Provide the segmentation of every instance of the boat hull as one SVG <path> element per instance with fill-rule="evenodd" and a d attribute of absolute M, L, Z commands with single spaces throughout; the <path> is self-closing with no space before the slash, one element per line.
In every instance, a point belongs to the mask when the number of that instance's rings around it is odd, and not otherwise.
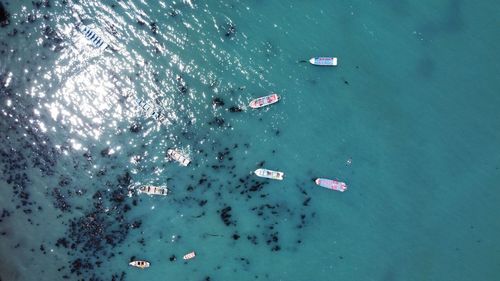
<path fill-rule="evenodd" d="M 184 166 L 188 166 L 191 161 L 189 158 L 183 155 L 178 151 L 173 149 L 168 149 L 167 152 L 167 157 L 168 157 L 172 160 L 173 160 L 177 161 L 180 165 Z"/>
<path fill-rule="evenodd" d="M 251 101 L 249 105 L 251 108 L 255 109 L 267 106 L 275 103 L 279 101 L 280 100 L 280 96 L 274 93 L 273 94 L 255 99 Z"/>
<path fill-rule="evenodd" d="M 194 251 L 192 252 L 191 252 L 183 256 L 183 259 L 186 260 L 193 259 L 196 255 Z"/>
<path fill-rule="evenodd" d="M 133 261 L 129 263 L 129 265 L 135 267 L 143 269 L 150 267 L 150 263 L 147 261 Z"/>
<path fill-rule="evenodd" d="M 347 186 L 344 182 L 340 182 L 335 180 L 320 178 L 319 178 L 315 180 L 315 182 L 316 184 L 325 188 L 338 191 L 343 192 L 346 190 L 347 190 Z"/>
<path fill-rule="evenodd" d="M 108 45 L 108 44 L 104 42 L 104 40 L 88 27 L 84 26 L 85 27 L 81 28 L 81 31 L 85 37 L 86 37 L 95 48 L 101 49 L 105 49 Z"/>
<path fill-rule="evenodd" d="M 157 195 L 166 196 L 168 193 L 168 189 L 165 187 L 161 187 L 149 185 L 139 186 L 139 193 L 144 193 L 150 195 Z"/>
<path fill-rule="evenodd" d="M 254 171 L 254 174 L 260 177 L 277 180 L 283 180 L 284 174 L 283 172 L 275 171 L 264 169 L 258 169 Z"/>
<path fill-rule="evenodd" d="M 311 64 L 321 66 L 337 66 L 337 58 L 335 57 L 314 57 L 316 58 L 311 58 L 309 61 Z"/>
<path fill-rule="evenodd" d="M 159 106 L 155 106 L 155 105 L 147 101 L 142 99 L 138 99 L 136 102 L 137 106 L 141 109 L 143 114 L 148 117 L 152 117 L 153 118 L 160 123 L 164 123 L 163 122 L 168 120 L 167 117 L 164 112 Z"/>

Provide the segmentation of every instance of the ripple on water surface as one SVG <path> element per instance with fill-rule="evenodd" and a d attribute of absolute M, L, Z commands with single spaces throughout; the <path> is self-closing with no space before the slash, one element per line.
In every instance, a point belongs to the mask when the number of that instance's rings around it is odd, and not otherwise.
<path fill-rule="evenodd" d="M 139 276 L 137 272 L 125 268 L 130 259 L 145 259 L 153 262 L 151 270 L 140 273 L 150 277 L 167 274 L 194 274 L 199 279 L 224 278 L 240 271 L 252 278 L 270 278 L 269 272 L 257 260 L 282 251 L 295 252 L 304 240 L 302 231 L 316 215 L 310 208 L 311 198 L 302 186 L 286 192 L 280 184 L 256 178 L 249 172 L 266 164 L 265 154 L 279 155 L 277 141 L 282 113 L 277 107 L 249 113 L 246 105 L 251 98 L 273 91 L 275 86 L 269 79 L 270 70 L 262 65 L 280 52 L 271 42 L 251 41 L 235 20 L 246 16 L 251 8 L 242 3 L 184 1 L 180 2 L 110 1 L 40 1 L 27 4 L 11 2 L 2 7 L 0 21 L 8 11 L 8 23 L 5 30 L 11 36 L 2 43 L 1 85 L 2 179 L 6 187 L 2 192 L 1 235 L 12 244 L 2 243 L 4 253 L 14 253 L 13 264 L 30 263 L 28 272 L 16 266 L 1 269 L 2 279 L 29 280 L 40 277 L 60 279 L 125 280 L 126 275 Z M 167 185 L 172 193 L 163 199 L 136 194 L 135 188 L 141 184 Z M 193 158 L 191 166 L 182 167 L 165 159 L 165 151 L 172 146 Z M 262 138 L 270 147 L 255 147 L 252 142 L 257 131 L 244 129 L 248 126 L 266 128 Z M 197 257 L 187 264 L 176 258 L 196 249 Z"/>

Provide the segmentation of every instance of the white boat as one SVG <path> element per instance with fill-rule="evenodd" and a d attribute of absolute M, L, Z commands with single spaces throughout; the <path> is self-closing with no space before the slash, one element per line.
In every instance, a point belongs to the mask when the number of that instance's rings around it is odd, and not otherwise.
<path fill-rule="evenodd" d="M 309 62 L 314 65 L 325 66 L 337 66 L 337 58 L 335 57 L 313 57 L 315 58 L 310 58 Z"/>
<path fill-rule="evenodd" d="M 187 166 L 191 161 L 188 157 L 184 155 L 180 152 L 178 150 L 172 149 L 168 149 L 167 152 L 167 157 L 172 160 L 174 160 L 180 163 L 180 165 L 185 166 Z"/>
<path fill-rule="evenodd" d="M 185 260 L 188 260 L 194 258 L 196 255 L 194 251 L 192 252 L 191 252 L 183 256 L 184 261 Z"/>
<path fill-rule="evenodd" d="M 278 180 L 283 180 L 284 174 L 283 172 L 275 171 L 261 168 L 254 171 L 255 175 L 259 176 L 260 177 Z"/>
<path fill-rule="evenodd" d="M 91 42 L 93 46 L 99 49 L 103 49 L 104 50 L 108 45 L 104 40 L 93 31 L 89 28 L 85 26 L 83 26 L 80 30 L 87 39 Z"/>
<path fill-rule="evenodd" d="M 142 269 L 150 267 L 150 263 L 148 261 L 144 261 L 138 260 L 137 261 L 133 261 L 128 264 L 131 266 L 137 267 Z"/>
<path fill-rule="evenodd" d="M 315 181 L 316 184 L 325 188 L 338 191 L 343 192 L 346 190 L 347 190 L 347 186 L 344 182 L 340 182 L 335 180 L 321 178 L 317 178 Z"/>
<path fill-rule="evenodd" d="M 165 187 L 161 187 L 150 185 L 143 185 L 139 187 L 138 192 L 140 193 L 144 193 L 150 195 L 161 195 L 166 196 L 168 193 L 168 189 Z"/>
<path fill-rule="evenodd" d="M 155 105 L 147 101 L 142 99 L 138 99 L 136 102 L 137 106 L 141 109 L 144 114 L 144 115 L 153 117 L 156 120 L 161 123 L 166 120 L 166 117 L 162 110 L 159 106 L 155 106 Z"/>
<path fill-rule="evenodd" d="M 249 106 L 254 109 L 259 108 L 276 103 L 277 102 L 280 100 L 280 96 L 275 93 L 273 93 L 273 94 L 255 99 L 250 102 Z"/>

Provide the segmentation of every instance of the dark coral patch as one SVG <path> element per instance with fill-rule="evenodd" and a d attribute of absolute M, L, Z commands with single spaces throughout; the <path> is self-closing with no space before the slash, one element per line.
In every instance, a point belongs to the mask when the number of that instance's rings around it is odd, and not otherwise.
<path fill-rule="evenodd" d="M 8 25 L 9 23 L 9 14 L 5 9 L 2 3 L 0 1 L 0 27 L 4 27 Z"/>
<path fill-rule="evenodd" d="M 135 123 L 131 125 L 129 129 L 130 132 L 135 133 L 139 133 L 141 131 L 142 127 L 141 128 L 140 124 Z"/>
<path fill-rule="evenodd" d="M 239 107 L 237 106 L 232 106 L 229 108 L 229 112 L 234 113 L 242 112 L 244 110 Z"/>
<path fill-rule="evenodd" d="M 220 213 L 220 217 L 226 226 L 235 225 L 234 221 L 232 220 L 231 219 L 232 216 L 231 213 L 232 208 L 229 206 L 226 207 L 218 211 Z"/>
<path fill-rule="evenodd" d="M 212 104 L 215 107 L 220 107 L 225 105 L 225 104 L 222 98 L 216 97 L 214 99 L 213 97 Z"/>

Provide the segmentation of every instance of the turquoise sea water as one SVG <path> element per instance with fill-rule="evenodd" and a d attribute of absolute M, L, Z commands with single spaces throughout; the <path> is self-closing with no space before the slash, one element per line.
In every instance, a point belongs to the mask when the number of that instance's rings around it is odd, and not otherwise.
<path fill-rule="evenodd" d="M 1 160 L 0 199 L 0 280 L 458 280 L 498 280 L 500 276 L 499 208 L 500 192 L 500 124 L 498 11 L 499 1 L 266 1 L 11 1 L 0 0 L 9 17 L 9 24 L 0 29 L 0 154 Z M 98 52 L 75 27 L 79 22 L 97 32 L 112 48 Z M 311 181 L 316 177 L 335 178 L 346 182 L 350 188 L 343 194 L 320 188 Z M 247 105 L 251 99 L 276 91 L 282 98 L 279 104 L 253 111 Z M 172 194 L 162 198 L 139 195 L 134 190 L 140 184 L 167 185 Z M 180 148 L 194 160 L 185 168 L 164 158 L 168 147 Z M 260 166 L 285 172 L 285 179 L 279 182 L 257 178 L 250 173 Z M 299 62 L 314 56 L 337 56 L 339 66 L 322 68 Z M 161 124 L 137 106 L 138 99 L 160 109 L 166 118 Z M 127 266 L 132 258 L 149 260 L 152 266 L 144 271 Z M 197 258 L 184 263 L 182 255 L 196 250 Z"/>

